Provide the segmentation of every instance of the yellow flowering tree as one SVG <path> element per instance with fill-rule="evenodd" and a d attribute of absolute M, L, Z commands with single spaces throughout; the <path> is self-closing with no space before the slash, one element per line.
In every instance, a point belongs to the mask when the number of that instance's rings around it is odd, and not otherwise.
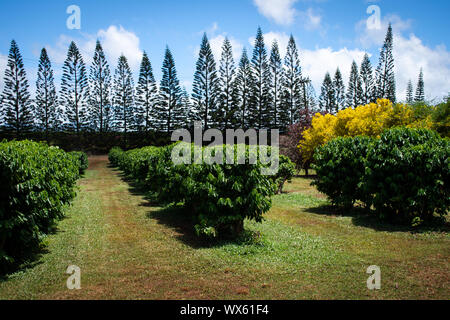
<path fill-rule="evenodd" d="M 335 115 L 328 114 L 324 115 L 317 113 L 312 121 L 312 127 L 303 133 L 303 138 L 298 145 L 302 152 L 304 164 L 312 161 L 315 149 L 338 137 L 349 137 L 362 136 L 377 137 L 386 129 L 398 126 L 416 127 L 425 128 L 431 128 L 433 124 L 430 117 L 423 119 L 418 119 L 414 117 L 414 112 L 409 106 L 402 104 L 392 104 L 388 99 L 378 99 L 376 103 L 372 103 L 354 108 L 349 108 L 341 110 Z"/>

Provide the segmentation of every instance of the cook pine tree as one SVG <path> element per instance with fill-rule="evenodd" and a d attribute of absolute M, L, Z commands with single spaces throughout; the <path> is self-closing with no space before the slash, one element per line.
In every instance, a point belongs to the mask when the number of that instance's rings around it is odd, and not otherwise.
<path fill-rule="evenodd" d="M 250 128 L 251 123 L 249 120 L 249 107 L 251 100 L 252 88 L 254 84 L 254 80 L 250 62 L 247 54 L 247 50 L 244 48 L 242 54 L 234 83 L 233 94 L 233 100 L 236 107 L 237 111 L 234 116 L 236 124 L 236 128 L 245 130 Z"/>
<path fill-rule="evenodd" d="M 216 68 L 216 64 L 209 41 L 205 32 L 203 36 L 200 48 L 199 55 L 196 65 L 196 71 L 194 77 L 192 98 L 193 100 L 193 104 L 205 130 L 217 125 L 217 121 L 220 117 L 220 113 L 218 112 L 219 92 L 219 81 Z"/>
<path fill-rule="evenodd" d="M 138 130 L 148 131 L 153 128 L 154 118 L 153 114 L 155 105 L 158 99 L 158 91 L 151 64 L 147 54 L 144 51 L 140 69 L 138 84 L 136 90 L 136 104 L 137 116 Z"/>
<path fill-rule="evenodd" d="M 175 127 L 180 125 L 182 114 L 182 110 L 180 110 L 181 100 L 182 93 L 178 78 L 174 59 L 170 49 L 166 46 L 165 56 L 162 69 L 162 77 L 159 90 L 159 98 L 158 102 L 155 106 L 155 110 L 154 114 L 156 118 L 157 129 L 160 131 L 169 133 L 173 131 Z"/>
<path fill-rule="evenodd" d="M 18 139 L 22 134 L 28 132 L 33 128 L 34 122 L 33 110 L 30 97 L 29 86 L 21 54 L 16 42 L 12 39 L 5 72 L 4 77 L 4 87 L 2 97 L 2 102 L 1 106 L 3 110 L 1 110 L 4 115 L 5 126 L 5 130 L 13 132 Z"/>
<path fill-rule="evenodd" d="M 413 81 L 409 80 L 407 85 L 406 96 L 406 101 L 408 104 L 412 104 L 414 103 L 413 86 L 412 82 Z"/>
<path fill-rule="evenodd" d="M 74 132 L 78 135 L 81 131 L 85 130 L 89 123 L 88 106 L 89 90 L 85 64 L 77 46 L 76 46 L 75 42 L 71 42 L 66 59 L 63 66 L 63 74 L 61 84 L 60 103 L 63 108 L 67 128 L 70 132 Z"/>
<path fill-rule="evenodd" d="M 393 44 L 393 33 L 391 24 L 389 24 L 388 30 L 386 36 L 385 41 L 380 53 L 379 64 L 376 70 L 376 98 L 384 98 L 389 99 L 392 103 L 396 103 L 396 85 L 394 69 Z"/>
<path fill-rule="evenodd" d="M 101 43 L 97 40 L 92 64 L 90 68 L 89 84 L 90 86 L 90 121 L 92 130 L 102 133 L 111 130 L 112 118 L 113 111 L 111 107 L 111 75 L 110 68 L 105 56 Z"/>
<path fill-rule="evenodd" d="M 333 81 L 334 95 L 334 105 L 335 109 L 334 112 L 336 113 L 340 110 L 344 109 L 345 108 L 346 98 L 345 91 L 345 87 L 343 79 L 342 74 L 339 68 L 337 68 Z"/>
<path fill-rule="evenodd" d="M 116 130 L 124 133 L 125 142 L 127 139 L 128 132 L 134 129 L 136 124 L 135 120 L 134 99 L 134 83 L 132 73 L 128 63 L 127 59 L 123 54 L 119 58 L 117 67 L 115 71 L 113 95 L 114 113 L 114 125 Z"/>
<path fill-rule="evenodd" d="M 425 100 L 425 95 L 424 82 L 423 71 L 421 68 L 420 72 L 415 95 L 414 101 L 419 103 L 420 102 L 424 102 Z"/>
<path fill-rule="evenodd" d="M 294 38 L 291 34 L 288 45 L 284 63 L 285 65 L 285 78 L 283 100 L 283 104 L 284 108 L 288 114 L 288 121 L 287 125 L 291 125 L 298 121 L 299 115 L 299 111 L 302 107 L 302 74 L 298 51 Z"/>
<path fill-rule="evenodd" d="M 231 43 L 227 37 L 224 41 L 222 48 L 222 52 L 219 71 L 219 100 L 218 102 L 219 106 L 215 122 L 216 122 L 217 128 L 222 129 L 232 128 L 233 124 L 234 114 L 236 112 L 235 107 L 233 104 L 233 83 L 235 76 L 235 67 Z"/>
<path fill-rule="evenodd" d="M 269 103 L 269 116 L 271 120 L 270 125 L 270 129 L 280 129 L 284 130 L 288 121 L 287 113 L 282 108 L 282 98 L 284 79 L 284 73 L 282 61 L 279 50 L 278 42 L 275 40 L 272 45 L 269 67 L 270 72 Z"/>
<path fill-rule="evenodd" d="M 251 98 L 249 108 L 248 118 L 251 126 L 256 129 L 264 129 L 270 127 L 269 98 L 270 80 L 269 64 L 268 63 L 267 53 L 261 28 L 258 28 L 254 46 L 253 56 L 251 61 L 251 65 L 254 82 L 252 83 L 251 92 Z"/>
<path fill-rule="evenodd" d="M 373 70 L 368 54 L 366 53 L 361 64 L 360 76 L 362 87 L 361 104 L 365 105 L 370 103 L 375 102 L 376 98 L 375 97 L 376 93 L 375 92 L 376 88 L 373 74 Z"/>
<path fill-rule="evenodd" d="M 324 79 L 321 89 L 321 94 L 319 98 L 319 102 L 320 108 L 323 112 L 326 112 L 332 114 L 336 108 L 335 95 L 333 83 L 331 76 L 329 72 L 327 72 Z"/>
<path fill-rule="evenodd" d="M 45 133 L 46 140 L 48 141 L 50 132 L 57 131 L 60 123 L 59 118 L 57 95 L 54 80 L 54 75 L 51 63 L 45 48 L 42 48 L 38 68 L 35 99 L 35 109 L 36 125 L 38 130 Z"/>
<path fill-rule="evenodd" d="M 361 105 L 362 99 L 362 82 L 359 74 L 358 67 L 355 61 L 353 61 L 351 68 L 350 77 L 346 96 L 347 106 L 355 108 Z"/>

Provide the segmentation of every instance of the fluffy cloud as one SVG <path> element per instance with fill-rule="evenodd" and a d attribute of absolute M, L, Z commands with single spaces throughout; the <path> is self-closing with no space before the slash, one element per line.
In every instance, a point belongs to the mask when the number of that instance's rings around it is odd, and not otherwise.
<path fill-rule="evenodd" d="M 220 61 L 222 50 L 223 42 L 227 36 L 225 33 L 216 36 L 210 39 L 210 45 L 216 62 Z M 238 63 L 240 59 L 242 54 L 243 46 L 239 41 L 232 37 L 228 36 L 228 38 L 232 46 L 233 52 L 233 56 L 235 63 Z M 197 54 L 198 54 L 199 49 L 198 47 Z"/>
<path fill-rule="evenodd" d="M 50 45 L 46 46 L 50 57 L 52 61 L 57 64 L 63 64 L 66 57 L 68 48 L 71 41 L 75 41 L 79 49 L 83 56 L 84 61 L 88 64 L 91 63 L 94 52 L 97 38 L 101 42 L 107 58 L 112 68 L 114 68 L 121 54 L 124 54 L 127 58 L 131 68 L 135 72 L 139 70 L 139 66 L 141 61 L 143 52 L 140 48 L 140 38 L 134 33 L 125 29 L 121 26 L 118 27 L 113 25 L 104 30 L 102 29 L 93 35 L 89 34 L 84 34 L 82 38 L 73 38 L 62 34 L 55 45 Z"/>
<path fill-rule="evenodd" d="M 258 9 L 259 12 L 266 17 L 274 21 L 279 24 L 286 25 L 293 24 L 295 16 L 297 12 L 293 6 L 298 0 L 253 0 L 254 3 Z"/>
<path fill-rule="evenodd" d="M 334 77 L 335 70 L 339 67 L 344 79 L 345 83 L 348 81 L 352 62 L 354 60 L 359 64 L 363 59 L 365 52 L 357 49 L 351 50 L 344 48 L 336 51 L 330 48 L 318 48 L 314 50 L 304 50 L 300 49 L 301 63 L 303 70 L 303 74 L 310 78 L 315 89 L 317 95 L 319 95 L 321 86 L 326 72 L 330 72 L 331 76 Z"/>

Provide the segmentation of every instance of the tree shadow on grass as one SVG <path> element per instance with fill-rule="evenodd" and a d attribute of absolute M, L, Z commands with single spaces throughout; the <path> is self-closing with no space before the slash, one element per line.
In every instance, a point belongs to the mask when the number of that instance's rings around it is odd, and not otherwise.
<path fill-rule="evenodd" d="M 405 232 L 416 233 L 439 232 L 450 232 L 450 223 L 441 218 L 436 218 L 431 221 L 416 227 L 410 225 L 392 222 L 381 219 L 374 211 L 359 207 L 343 210 L 344 209 L 339 209 L 330 205 L 325 205 L 306 209 L 305 211 L 311 213 L 321 215 L 331 216 L 350 217 L 353 225 L 372 229 L 376 231 L 389 232 Z"/>
<path fill-rule="evenodd" d="M 8 277 L 13 274 L 19 272 L 24 272 L 30 269 L 32 269 L 39 265 L 43 263 L 42 257 L 50 252 L 47 247 L 41 244 L 38 248 L 33 248 L 29 250 L 26 254 L 22 256 L 20 260 L 6 266 L 0 266 L 0 283 L 8 281 Z"/>

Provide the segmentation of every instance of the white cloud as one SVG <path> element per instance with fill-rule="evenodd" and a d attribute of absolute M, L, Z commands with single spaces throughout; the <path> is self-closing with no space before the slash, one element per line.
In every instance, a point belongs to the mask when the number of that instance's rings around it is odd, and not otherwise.
<path fill-rule="evenodd" d="M 300 49 L 302 71 L 304 76 L 308 76 L 311 80 L 318 96 L 320 93 L 320 89 L 326 72 L 329 72 L 333 78 L 337 68 L 339 67 L 344 79 L 344 83 L 347 83 L 349 78 L 352 61 L 355 60 L 359 66 L 364 56 L 365 52 L 357 49 L 351 50 L 344 48 L 336 51 L 330 48 L 318 48 L 314 50 L 306 50 Z"/>
<path fill-rule="evenodd" d="M 225 33 L 216 36 L 210 39 L 210 43 L 211 49 L 215 58 L 216 62 L 220 61 L 221 56 L 222 52 L 222 48 L 224 41 L 227 36 Z M 232 46 L 233 56 L 235 62 L 236 64 L 239 60 L 242 54 L 243 46 L 239 41 L 232 37 L 228 36 L 228 38 Z M 198 52 L 199 48 L 197 51 L 197 55 L 199 53 Z"/>
<path fill-rule="evenodd" d="M 286 25 L 292 24 L 294 22 L 295 16 L 297 13 L 293 5 L 299 0 L 253 0 L 254 3 L 258 9 L 261 14 L 279 24 Z"/>
<path fill-rule="evenodd" d="M 49 55 L 52 61 L 57 64 L 63 64 L 66 58 L 68 48 L 71 41 L 75 41 L 83 56 L 85 63 L 89 65 L 91 63 L 94 52 L 97 38 L 101 43 L 111 67 L 114 69 L 121 54 L 124 54 L 128 60 L 131 69 L 135 72 L 139 70 L 143 52 L 140 48 L 140 39 L 135 33 L 128 31 L 121 26 L 117 27 L 117 26 L 112 25 L 105 30 L 101 29 L 95 34 L 84 34 L 82 38 L 73 38 L 66 35 L 61 35 L 55 45 L 50 45 L 46 46 Z"/>
<path fill-rule="evenodd" d="M 290 36 L 285 33 L 275 32 L 272 31 L 267 33 L 263 34 L 264 40 L 265 45 L 268 53 L 268 55 L 270 55 L 270 51 L 274 40 L 277 40 L 280 52 L 281 57 L 284 58 L 289 40 Z M 255 41 L 255 37 L 250 37 L 248 41 L 253 48 Z M 253 53 L 249 52 L 250 56 Z"/>
<path fill-rule="evenodd" d="M 424 72 L 425 90 L 427 100 L 435 99 L 440 100 L 450 91 L 450 53 L 444 45 L 437 46 L 433 48 L 425 45 L 422 40 L 410 31 L 412 24 L 410 20 L 403 20 L 399 17 L 395 15 L 388 15 L 382 20 L 381 29 L 369 29 L 364 21 L 360 21 L 356 27 L 359 33 L 359 40 L 362 45 L 367 48 L 375 47 L 377 51 L 383 44 L 389 22 L 393 23 L 392 24 L 394 35 L 394 49 L 395 69 L 397 88 L 397 96 L 400 101 L 406 100 L 406 89 L 408 81 L 412 80 L 415 86 L 421 67 Z M 371 61 L 376 67 L 377 61 Z M 406 36 L 403 34 L 409 31 L 410 33 Z"/>
<path fill-rule="evenodd" d="M 322 17 L 318 14 L 314 12 L 312 8 L 308 8 L 305 12 L 301 12 L 301 16 L 304 17 L 304 21 L 305 27 L 307 30 L 311 30 L 318 29 L 321 25 Z"/>
<path fill-rule="evenodd" d="M 5 70 L 7 65 L 7 61 L 8 57 L 7 56 L 0 53 L 0 94 L 2 93 L 4 84 L 4 79 L 3 81 Z"/>

